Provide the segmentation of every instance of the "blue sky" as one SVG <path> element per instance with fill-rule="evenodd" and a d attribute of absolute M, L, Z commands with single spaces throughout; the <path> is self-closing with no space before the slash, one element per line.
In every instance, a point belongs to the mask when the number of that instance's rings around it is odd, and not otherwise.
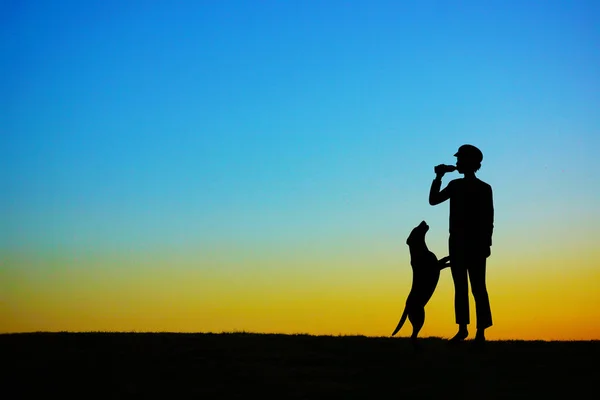
<path fill-rule="evenodd" d="M 285 237 L 301 241 L 353 235 L 360 238 L 402 235 L 415 220 L 433 218 L 444 233 L 445 211 L 430 208 L 426 202 L 433 164 L 452 161 L 456 147 L 468 141 L 481 147 L 486 157 L 480 176 L 498 186 L 497 200 L 514 216 L 530 207 L 535 215 L 538 194 L 561 188 L 559 198 L 544 196 L 549 211 L 577 199 L 585 209 L 598 199 L 598 189 L 590 187 L 599 168 L 593 149 L 598 149 L 600 37 L 594 18 L 600 10 L 596 2 L 379 2 L 217 2 L 26 1 L 5 3 L 0 31 L 1 60 L 0 133 L 5 155 L 1 174 L 5 194 L 0 201 L 5 226 L 1 246 L 128 247 L 192 244 L 206 240 L 261 242 L 266 247 Z M 565 193 L 570 186 L 579 194 L 575 199 Z"/>

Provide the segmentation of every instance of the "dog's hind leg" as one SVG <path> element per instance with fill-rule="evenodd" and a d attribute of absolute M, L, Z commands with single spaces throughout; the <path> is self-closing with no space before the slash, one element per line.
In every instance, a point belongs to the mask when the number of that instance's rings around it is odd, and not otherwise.
<path fill-rule="evenodd" d="M 425 312 L 424 307 L 413 307 L 408 317 L 413 327 L 413 331 L 411 337 L 414 341 L 417 337 L 419 332 L 424 325 L 425 317 Z"/>

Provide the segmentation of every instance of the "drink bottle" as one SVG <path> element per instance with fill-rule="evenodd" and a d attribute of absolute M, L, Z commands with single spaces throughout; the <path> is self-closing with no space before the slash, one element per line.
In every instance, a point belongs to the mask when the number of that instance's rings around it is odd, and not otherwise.
<path fill-rule="evenodd" d="M 456 170 L 456 166 L 452 165 L 449 165 L 441 164 L 439 165 L 434 167 L 435 174 L 452 172 Z"/>

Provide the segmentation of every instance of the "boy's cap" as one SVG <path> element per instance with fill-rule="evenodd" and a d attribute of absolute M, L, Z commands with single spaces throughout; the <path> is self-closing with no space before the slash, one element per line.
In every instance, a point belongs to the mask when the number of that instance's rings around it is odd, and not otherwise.
<path fill-rule="evenodd" d="M 458 152 L 453 156 L 459 157 L 459 156 L 472 161 L 475 162 L 481 163 L 483 159 L 483 154 L 478 148 L 470 144 L 466 144 L 459 147 Z"/>

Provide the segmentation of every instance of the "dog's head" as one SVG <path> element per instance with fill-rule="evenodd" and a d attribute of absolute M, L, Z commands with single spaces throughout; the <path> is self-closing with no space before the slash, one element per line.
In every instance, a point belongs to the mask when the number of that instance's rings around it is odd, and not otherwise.
<path fill-rule="evenodd" d="M 410 246 L 414 244 L 425 243 L 425 236 L 429 228 L 428 224 L 423 220 L 419 225 L 414 228 L 413 229 L 407 239 L 406 243 Z"/>

